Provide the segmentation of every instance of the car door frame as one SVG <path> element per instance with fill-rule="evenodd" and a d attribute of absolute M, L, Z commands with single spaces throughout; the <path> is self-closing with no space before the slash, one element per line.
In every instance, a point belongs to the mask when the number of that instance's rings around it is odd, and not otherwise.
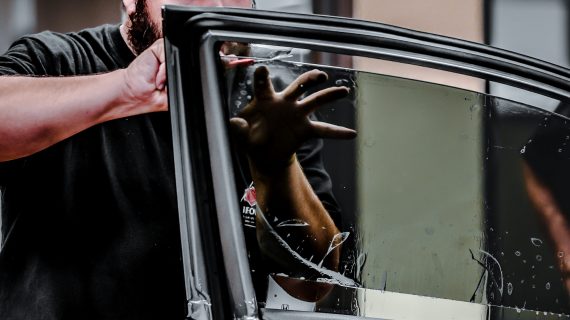
<path fill-rule="evenodd" d="M 206 319 L 254 319 L 260 316 L 251 279 L 241 224 L 232 174 L 229 141 L 220 85 L 219 43 L 225 41 L 250 42 L 293 47 L 393 61 L 433 68 L 476 77 L 513 86 L 566 102 L 570 101 L 570 70 L 545 62 L 511 52 L 471 42 L 375 23 L 344 18 L 227 8 L 199 8 L 168 5 L 163 8 L 169 103 L 172 122 L 177 191 L 186 286 L 189 304 L 189 312 Z M 279 312 L 279 319 L 296 319 L 296 313 Z M 267 318 L 275 319 L 275 311 L 265 310 Z M 311 319 L 307 313 L 304 318 Z"/>

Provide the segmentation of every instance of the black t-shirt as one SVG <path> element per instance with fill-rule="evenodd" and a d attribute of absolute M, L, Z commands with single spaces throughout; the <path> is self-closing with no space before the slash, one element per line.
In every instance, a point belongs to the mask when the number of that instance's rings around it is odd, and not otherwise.
<path fill-rule="evenodd" d="M 0 253 L 0 319 L 183 319 L 186 307 L 175 186 L 169 113 L 155 113 L 111 121 L 95 126 L 32 156 L 0 164 L 0 186 L 2 193 L 2 223 L 3 247 Z M 70 34 L 46 32 L 20 39 L 0 58 L 0 75 L 67 76 L 103 73 L 127 67 L 134 57 L 121 37 L 118 26 L 107 25 Z M 338 221 L 338 210 L 331 191 L 330 179 L 323 169 L 319 151 L 323 142 L 315 140 L 303 147 L 298 156 L 305 172 L 317 194 Z M 243 192 L 251 182 L 238 178 L 238 192 Z M 246 226 L 246 239 L 254 239 L 255 229 Z M 259 263 L 253 259 L 252 270 Z"/>
<path fill-rule="evenodd" d="M 3 198 L 2 223 L 4 246 L 0 255 L 0 319 L 182 319 L 185 315 L 185 295 L 181 257 L 169 117 L 168 113 L 157 113 L 112 121 L 93 127 L 30 157 L 0 164 L 0 183 Z M 0 74 L 14 74 L 40 76 L 65 76 L 103 73 L 126 67 L 134 58 L 121 36 L 118 26 L 103 26 L 70 34 L 46 32 L 20 39 L 0 59 Z"/>

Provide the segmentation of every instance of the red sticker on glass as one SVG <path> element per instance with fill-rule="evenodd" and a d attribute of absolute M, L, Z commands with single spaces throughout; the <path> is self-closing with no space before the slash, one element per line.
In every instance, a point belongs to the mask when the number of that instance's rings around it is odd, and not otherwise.
<path fill-rule="evenodd" d="M 241 201 L 245 201 L 252 207 L 256 206 L 257 205 L 256 196 L 256 191 L 254 186 L 253 185 L 253 181 L 247 189 L 246 189 L 242 198 Z"/>

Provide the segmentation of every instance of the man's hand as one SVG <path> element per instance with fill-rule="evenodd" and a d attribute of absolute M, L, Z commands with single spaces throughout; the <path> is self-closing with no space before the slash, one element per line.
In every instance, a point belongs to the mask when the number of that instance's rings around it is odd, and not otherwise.
<path fill-rule="evenodd" d="M 167 110 L 166 74 L 164 44 L 163 39 L 159 39 L 150 47 L 139 55 L 124 71 L 124 96 L 127 100 L 126 107 L 130 109 L 120 110 L 126 115 L 133 115 Z"/>
<path fill-rule="evenodd" d="M 259 67 L 254 73 L 254 99 L 249 105 L 245 107 L 238 117 L 231 119 L 232 126 L 247 149 L 248 155 L 255 169 L 264 174 L 287 167 L 293 162 L 296 150 L 306 141 L 313 138 L 353 139 L 357 134 L 354 130 L 325 123 L 309 120 L 308 115 L 325 104 L 347 96 L 349 89 L 345 87 L 331 87 L 317 92 L 303 99 L 299 100 L 310 88 L 325 82 L 328 78 L 327 73 L 317 70 L 312 70 L 300 76 L 283 91 L 276 93 L 273 88 L 267 67 Z"/>

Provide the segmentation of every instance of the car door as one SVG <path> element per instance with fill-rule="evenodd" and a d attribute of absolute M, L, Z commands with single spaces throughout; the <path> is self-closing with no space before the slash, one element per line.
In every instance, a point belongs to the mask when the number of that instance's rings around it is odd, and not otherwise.
<path fill-rule="evenodd" d="M 517 54 L 474 43 L 368 22 L 341 18 L 224 8 L 195 8 L 167 6 L 163 10 L 170 110 L 172 117 L 178 199 L 189 311 L 191 319 L 436 319 L 468 319 L 557 318 L 570 314 L 568 268 L 570 240 L 568 189 L 570 129 L 567 106 L 570 95 L 570 70 Z M 335 86 L 348 86 L 351 94 L 319 108 L 310 118 L 356 129 L 358 137 L 350 141 L 318 140 L 296 153 L 299 159 L 315 159 L 322 170 L 304 170 L 318 196 L 321 186 L 330 215 L 334 215 L 339 232 L 330 239 L 329 252 L 340 247 L 341 253 L 337 271 L 322 267 L 325 257 L 304 256 L 304 241 L 315 235 L 303 233 L 307 221 L 269 221 L 255 206 L 255 193 L 245 151 L 228 124 L 254 99 L 252 75 L 259 66 L 268 67 L 275 90 L 282 90 L 302 73 L 318 68 L 328 73 L 328 81 L 312 91 Z M 288 257 L 276 262 L 259 250 L 260 221 Z M 485 93 L 492 82 L 524 90 L 526 95 L 503 97 Z M 243 44 L 249 51 L 234 57 L 221 57 L 219 51 L 223 43 Z M 293 268 L 298 262 L 306 268 L 306 274 Z"/>

